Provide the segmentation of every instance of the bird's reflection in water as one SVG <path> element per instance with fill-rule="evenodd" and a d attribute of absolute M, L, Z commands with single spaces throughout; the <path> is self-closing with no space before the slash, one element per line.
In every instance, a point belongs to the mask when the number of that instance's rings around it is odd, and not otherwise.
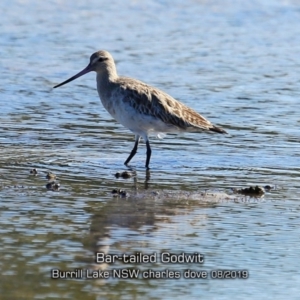
<path fill-rule="evenodd" d="M 114 249 L 112 254 L 118 254 L 115 249 L 126 249 L 130 252 L 139 243 L 139 236 L 142 238 L 160 228 L 161 224 L 171 223 L 173 216 L 186 214 L 200 207 L 204 208 L 217 206 L 219 202 L 211 201 L 201 201 L 209 195 L 204 192 L 170 191 L 161 190 L 157 191 L 149 187 L 150 177 L 150 170 L 147 170 L 142 185 L 138 180 L 137 175 L 127 180 L 128 192 L 128 197 L 114 197 L 99 208 L 88 212 L 92 213 L 90 225 L 90 231 L 87 237 L 88 244 L 85 246 L 94 253 L 99 252 L 107 254 L 111 254 L 111 245 Z M 102 269 L 107 267 L 107 265 L 95 263 L 92 267 L 94 269 Z M 197 218 L 204 220 L 204 225 L 206 222 L 206 213 L 198 214 Z"/>
<path fill-rule="evenodd" d="M 150 169 L 146 169 L 145 171 L 144 184 L 143 188 L 146 190 L 149 189 L 149 182 L 151 177 L 151 173 Z M 132 167 L 129 167 L 128 165 L 128 169 L 136 175 L 131 178 L 133 178 L 133 182 L 134 184 L 133 189 L 137 191 L 139 187 L 138 184 L 138 178 L 136 170 Z"/>
<path fill-rule="evenodd" d="M 149 183 L 151 175 L 150 170 L 151 169 L 147 169 L 145 173 L 146 174 L 145 179 L 145 183 L 144 181 L 145 185 L 145 189 L 148 189 L 149 187 L 148 183 Z"/>

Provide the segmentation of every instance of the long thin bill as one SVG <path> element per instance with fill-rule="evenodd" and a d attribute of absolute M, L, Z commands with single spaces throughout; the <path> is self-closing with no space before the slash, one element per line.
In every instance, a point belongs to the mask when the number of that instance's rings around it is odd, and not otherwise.
<path fill-rule="evenodd" d="M 91 71 L 90 65 L 87 66 L 87 67 L 75 75 L 63 82 L 53 87 L 54 88 L 56 88 L 68 83 L 76 79 L 81 76 L 82 76 L 87 73 Z"/>

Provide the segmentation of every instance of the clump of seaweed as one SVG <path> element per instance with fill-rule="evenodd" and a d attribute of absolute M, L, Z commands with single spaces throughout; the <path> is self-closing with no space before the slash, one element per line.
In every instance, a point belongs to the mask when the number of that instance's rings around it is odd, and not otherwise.
<path fill-rule="evenodd" d="M 265 187 L 264 185 L 264 190 L 268 192 L 275 189 L 275 187 L 274 186 L 266 185 Z"/>
<path fill-rule="evenodd" d="M 130 178 L 134 175 L 133 173 L 128 171 L 123 171 L 125 172 L 117 172 L 115 175 L 116 178 L 120 178 L 120 177 L 124 179 L 126 179 Z"/>
<path fill-rule="evenodd" d="M 129 194 L 124 190 L 118 189 L 114 189 L 113 188 L 112 193 L 114 197 L 118 197 L 118 196 L 122 198 L 125 198 L 129 196 Z"/>
<path fill-rule="evenodd" d="M 51 180 L 55 180 L 56 179 L 56 175 L 50 172 L 48 172 L 46 176 L 46 179 Z"/>
<path fill-rule="evenodd" d="M 252 187 L 254 186 L 250 186 L 250 187 L 238 189 L 233 189 L 234 192 L 238 194 L 241 194 L 247 196 L 258 197 L 264 195 L 265 191 L 263 187 L 258 186 Z"/>
<path fill-rule="evenodd" d="M 30 170 L 30 174 L 31 174 L 35 176 L 39 173 L 38 172 L 36 168 L 34 168 Z"/>
<path fill-rule="evenodd" d="M 49 190 L 56 191 L 58 191 L 60 187 L 60 184 L 54 181 L 52 181 L 46 184 L 46 188 Z"/>

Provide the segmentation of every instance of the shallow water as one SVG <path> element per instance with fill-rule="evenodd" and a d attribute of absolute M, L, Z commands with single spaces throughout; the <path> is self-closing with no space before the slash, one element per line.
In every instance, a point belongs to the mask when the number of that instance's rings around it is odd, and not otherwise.
<path fill-rule="evenodd" d="M 298 299 L 299 270 L 298 246 L 299 228 L 299 130 L 299 90 L 300 44 L 299 27 L 300 7 L 298 1 L 234 1 L 123 1 L 40 1 L 1 1 L 0 51 L 1 59 L 0 87 L 2 104 L 0 115 L 1 178 L 0 232 L 0 294 L 3 299 L 180 299 L 184 296 L 194 300 L 203 297 L 211 299 L 253 299 Z M 99 49 L 107 49 L 114 56 L 120 74 L 137 78 L 162 89 L 201 113 L 215 124 L 224 127 L 230 134 L 226 136 L 199 134 L 168 135 L 162 140 L 151 138 L 152 156 L 150 173 L 144 170 L 146 146 L 142 143 L 131 164 L 137 175 L 129 179 L 115 178 L 114 173 L 127 169 L 123 164 L 133 146 L 133 135 L 112 119 L 102 106 L 96 92 L 94 74 L 90 74 L 56 90 L 51 89 L 54 85 L 70 77 L 87 65 L 90 54 Z M 141 271 L 163 271 L 167 269 L 180 272 L 181 279 L 97 279 L 50 279 L 51 269 L 70 270 L 97 270 L 98 267 L 106 270 L 134 268 Z M 105 266 L 94 263 L 94 251 L 105 251 L 110 254 L 157 253 L 200 253 L 204 255 L 204 264 L 190 263 L 164 264 L 159 261 L 148 264 L 119 262 Z M 185 269 L 210 271 L 219 269 L 248 270 L 249 279 L 184 279 Z M 276 187 L 261 198 L 252 198 L 233 195 L 231 189 L 256 185 Z M 59 191 L 49 191 L 45 188 L 47 171 L 55 173 L 61 186 Z M 114 197 L 110 192 L 116 188 L 127 190 L 128 198 Z M 30 174 L 31 168 L 38 168 L 37 177 Z M 218 196 L 207 199 L 206 191 Z"/>

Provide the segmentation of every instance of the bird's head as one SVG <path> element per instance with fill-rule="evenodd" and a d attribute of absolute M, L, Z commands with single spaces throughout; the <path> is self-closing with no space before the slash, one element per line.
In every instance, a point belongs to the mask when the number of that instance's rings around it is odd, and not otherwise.
<path fill-rule="evenodd" d="M 101 50 L 92 54 L 90 58 L 90 61 L 86 68 L 85 68 L 81 71 L 75 75 L 63 82 L 53 87 L 55 88 L 59 87 L 76 79 L 92 71 L 94 71 L 98 73 L 100 73 L 103 71 L 108 69 L 109 67 L 114 66 L 114 62 L 113 58 L 109 52 L 102 50 Z"/>

